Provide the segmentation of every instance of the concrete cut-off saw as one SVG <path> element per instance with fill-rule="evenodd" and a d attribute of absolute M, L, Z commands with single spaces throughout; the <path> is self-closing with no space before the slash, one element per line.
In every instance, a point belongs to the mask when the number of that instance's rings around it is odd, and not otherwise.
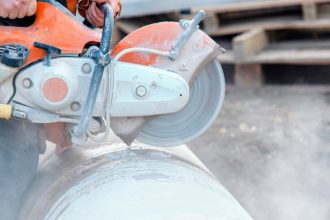
<path fill-rule="evenodd" d="M 86 26 L 66 9 L 54 1 L 44 1 L 38 3 L 36 16 L 32 24 L 26 27 L 0 26 L 0 118 L 10 120 L 14 119 L 25 120 L 33 123 L 50 125 L 56 123 L 65 124 L 63 132 L 70 136 L 72 143 L 83 146 L 89 140 L 103 142 L 112 131 L 129 145 L 136 139 L 146 144 L 162 147 L 178 146 L 193 140 L 206 131 L 217 118 L 223 102 L 225 91 L 225 83 L 222 69 L 217 57 L 225 51 L 198 27 L 206 14 L 201 10 L 192 20 L 182 20 L 178 22 L 162 22 L 143 27 L 130 34 L 111 49 L 110 46 L 114 24 L 113 11 L 109 5 L 102 5 L 105 16 L 105 24 L 102 33 Z"/>

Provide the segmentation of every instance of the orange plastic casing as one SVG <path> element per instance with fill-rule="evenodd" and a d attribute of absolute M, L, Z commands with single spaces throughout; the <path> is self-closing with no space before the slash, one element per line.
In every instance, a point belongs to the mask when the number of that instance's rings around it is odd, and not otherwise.
<path fill-rule="evenodd" d="M 38 42 L 50 45 L 58 48 L 62 50 L 62 54 L 81 54 L 86 44 L 99 44 L 102 34 L 89 28 L 67 15 L 51 4 L 42 2 L 38 2 L 35 22 L 31 26 L 27 27 L 0 26 L 0 45 L 7 44 L 22 44 L 30 50 L 30 52 L 26 65 L 45 57 L 45 52 L 42 50 L 34 47 L 32 43 Z"/>

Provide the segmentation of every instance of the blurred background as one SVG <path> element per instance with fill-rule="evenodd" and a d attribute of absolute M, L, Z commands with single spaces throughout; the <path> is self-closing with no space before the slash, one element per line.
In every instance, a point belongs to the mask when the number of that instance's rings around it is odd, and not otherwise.
<path fill-rule="evenodd" d="M 117 23 L 116 36 L 117 41 L 142 26 L 160 21 L 174 21 L 191 18 L 198 10 L 204 9 L 208 15 L 200 27 L 228 51 L 219 57 L 225 72 L 228 85 L 224 108 L 215 125 L 203 136 L 188 145 L 203 161 L 224 185 L 228 188 L 247 210 L 255 220 L 330 220 L 330 214 L 330 52 L 330 0 L 168 0 L 164 1 L 146 0 L 123 0 L 123 12 L 121 18 Z"/>

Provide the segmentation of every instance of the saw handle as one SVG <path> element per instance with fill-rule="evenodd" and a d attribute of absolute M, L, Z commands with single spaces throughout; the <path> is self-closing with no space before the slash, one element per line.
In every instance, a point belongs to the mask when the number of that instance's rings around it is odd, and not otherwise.
<path fill-rule="evenodd" d="M 73 138 L 78 138 L 78 139 L 82 137 L 86 134 L 94 109 L 101 82 L 103 77 L 103 73 L 106 66 L 111 62 L 109 53 L 110 51 L 110 46 L 114 24 L 114 13 L 112 7 L 108 4 L 104 4 L 101 6 L 104 13 L 104 26 L 101 40 L 99 49 L 96 53 L 94 59 L 97 64 L 94 70 L 92 79 L 90 84 L 89 91 L 83 113 L 81 117 L 79 125 L 75 126 L 72 131 Z"/>
<path fill-rule="evenodd" d="M 110 51 L 110 46 L 112 39 L 112 35 L 114 24 L 114 12 L 110 4 L 106 3 L 101 6 L 104 13 L 104 24 L 101 41 L 100 45 L 100 49 L 101 51 L 104 55 L 109 53 Z"/>
<path fill-rule="evenodd" d="M 86 18 L 83 22 L 84 25 L 90 28 L 95 28 L 95 26 L 90 23 Z"/>

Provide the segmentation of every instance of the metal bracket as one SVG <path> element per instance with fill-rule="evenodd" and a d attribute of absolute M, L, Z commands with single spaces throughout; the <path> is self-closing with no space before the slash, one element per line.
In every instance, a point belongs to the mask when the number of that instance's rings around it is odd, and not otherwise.
<path fill-rule="evenodd" d="M 12 112 L 13 117 L 21 119 L 27 120 L 33 123 L 54 123 L 60 121 L 60 116 L 57 114 L 50 113 L 45 111 L 39 110 L 29 107 L 16 103 L 14 103 L 13 106 L 13 114 Z"/>
<path fill-rule="evenodd" d="M 99 50 L 95 51 L 93 51 L 91 57 L 96 63 L 96 64 L 100 64 L 101 65 L 104 67 L 105 67 L 111 63 L 111 58 L 109 54 L 110 53 L 104 54 Z"/>
<path fill-rule="evenodd" d="M 206 14 L 205 11 L 202 10 L 201 9 L 191 21 L 185 20 L 181 20 L 180 23 L 181 27 L 185 30 L 176 44 L 170 51 L 170 59 L 175 60 L 179 55 L 182 49 L 186 43 L 190 38 L 195 31 L 195 30 L 199 28 L 199 26 L 200 22 L 204 19 Z"/>

